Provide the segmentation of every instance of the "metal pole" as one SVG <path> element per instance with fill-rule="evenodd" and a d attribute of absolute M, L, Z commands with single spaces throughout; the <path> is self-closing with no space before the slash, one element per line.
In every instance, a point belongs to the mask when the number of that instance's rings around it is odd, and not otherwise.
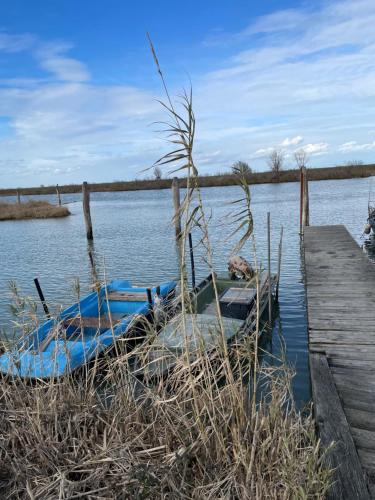
<path fill-rule="evenodd" d="M 146 290 L 147 295 L 147 299 L 151 310 L 153 309 L 153 305 L 152 298 L 151 290 L 152 289 L 148 288 Z"/>
<path fill-rule="evenodd" d="M 281 226 L 280 239 L 279 245 L 278 260 L 278 271 L 277 276 L 276 295 L 276 300 L 278 300 L 279 290 L 279 286 L 281 270 L 281 266 L 282 250 L 283 230 L 283 226 Z"/>
<path fill-rule="evenodd" d="M 41 288 L 39 282 L 38 278 L 35 278 L 34 281 L 37 291 L 43 307 L 45 313 L 48 319 L 51 317 L 49 310 L 47 305 Z"/>
<path fill-rule="evenodd" d="M 195 270 L 194 255 L 193 251 L 192 236 L 190 232 L 188 235 L 189 244 L 190 256 L 191 265 L 192 283 L 192 288 L 195 289 L 195 282 L 196 284 L 195 277 Z"/>
<path fill-rule="evenodd" d="M 268 212 L 267 215 L 267 223 L 268 245 L 268 295 L 269 317 L 269 321 L 270 327 L 272 324 L 272 307 L 271 280 L 271 229 L 270 212 Z"/>

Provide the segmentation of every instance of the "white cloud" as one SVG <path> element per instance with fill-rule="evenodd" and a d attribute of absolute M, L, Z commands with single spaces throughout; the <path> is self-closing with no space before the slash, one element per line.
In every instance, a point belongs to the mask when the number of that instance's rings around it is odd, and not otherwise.
<path fill-rule="evenodd" d="M 255 159 L 258 158 L 265 158 L 270 155 L 275 148 L 271 147 L 267 147 L 269 148 L 261 148 L 254 152 L 251 156 L 251 158 Z"/>
<path fill-rule="evenodd" d="M 340 152 L 346 153 L 350 152 L 367 151 L 375 150 L 375 141 L 371 143 L 368 143 L 360 144 L 355 141 L 350 141 L 343 144 L 338 148 Z"/>
<path fill-rule="evenodd" d="M 281 144 L 282 147 L 286 147 L 295 146 L 303 142 L 303 137 L 299 135 L 292 138 L 287 138 L 282 141 Z"/>
<path fill-rule="evenodd" d="M 311 143 L 304 146 L 303 149 L 307 154 L 312 155 L 319 155 L 326 154 L 328 151 L 328 146 L 330 146 L 326 143 L 323 142 L 319 143 L 311 144 Z"/>

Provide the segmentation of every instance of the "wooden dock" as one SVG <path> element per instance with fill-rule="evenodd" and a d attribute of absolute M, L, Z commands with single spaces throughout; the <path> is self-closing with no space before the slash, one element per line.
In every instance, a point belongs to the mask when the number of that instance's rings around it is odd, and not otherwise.
<path fill-rule="evenodd" d="M 328 454 L 329 463 L 335 468 L 334 483 L 329 493 L 329 498 L 358 499 L 375 498 L 375 267 L 364 254 L 344 226 L 305 227 L 304 245 L 311 378 L 315 417 L 320 436 L 325 446 L 335 440 L 335 445 Z"/>

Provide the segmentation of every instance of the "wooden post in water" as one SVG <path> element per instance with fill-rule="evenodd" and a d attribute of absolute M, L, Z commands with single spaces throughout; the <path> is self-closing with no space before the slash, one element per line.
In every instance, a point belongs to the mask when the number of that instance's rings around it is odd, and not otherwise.
<path fill-rule="evenodd" d="M 86 235 L 88 240 L 93 240 L 93 234 L 91 217 L 90 208 L 90 193 L 88 185 L 86 181 L 82 184 L 83 207 L 83 210 L 85 222 L 86 230 Z"/>
<path fill-rule="evenodd" d="M 300 167 L 300 235 L 303 235 L 303 209 L 304 203 L 303 199 L 304 193 L 304 176 L 303 167 Z"/>
<path fill-rule="evenodd" d="M 269 319 L 269 323 L 271 327 L 272 323 L 272 307 L 271 280 L 271 229 L 270 212 L 268 212 L 267 215 L 267 231 L 268 239 L 267 237 L 268 249 L 268 299 Z"/>
<path fill-rule="evenodd" d="M 61 202 L 61 198 L 58 183 L 56 186 L 56 191 L 58 200 L 58 204 L 60 207 L 62 203 Z"/>
<path fill-rule="evenodd" d="M 17 203 L 20 204 L 21 204 L 21 194 L 19 189 L 17 189 Z"/>
<path fill-rule="evenodd" d="M 302 235 L 304 231 L 304 227 L 309 226 L 309 204 L 308 183 L 308 179 L 306 167 L 303 167 L 303 208 L 302 215 L 303 213 L 302 222 Z"/>
<path fill-rule="evenodd" d="M 176 239 L 178 241 L 181 234 L 181 224 L 180 201 L 180 194 L 178 178 L 176 177 L 175 176 L 172 182 L 172 192 L 174 208 L 174 219 Z"/>
<path fill-rule="evenodd" d="M 279 243 L 278 258 L 278 270 L 277 275 L 276 294 L 276 300 L 278 300 L 279 290 L 279 286 L 281 270 L 282 247 L 283 233 L 283 226 L 281 226 L 280 239 Z"/>

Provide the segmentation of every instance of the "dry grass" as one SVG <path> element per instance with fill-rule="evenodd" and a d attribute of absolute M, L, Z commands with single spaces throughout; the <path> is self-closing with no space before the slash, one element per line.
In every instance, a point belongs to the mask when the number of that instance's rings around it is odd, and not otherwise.
<path fill-rule="evenodd" d="M 32 387 L 20 381 L 0 382 L 1 419 L 0 458 L 1 463 L 0 498 L 64 499 L 71 498 L 159 498 L 266 499 L 324 498 L 329 482 L 329 474 L 322 464 L 322 451 L 315 435 L 313 422 L 310 416 L 303 416 L 295 410 L 290 391 L 290 373 L 285 368 L 277 369 L 263 367 L 257 371 L 257 393 L 263 387 L 262 394 L 254 405 L 252 384 L 244 384 L 241 376 L 250 368 L 250 361 L 232 369 L 232 382 L 217 384 L 218 375 L 229 377 L 224 359 L 212 378 L 210 360 L 202 353 L 199 372 L 191 372 L 187 363 L 182 363 L 168 384 L 161 380 L 139 390 L 129 368 L 127 356 L 119 357 L 99 385 L 96 366 L 79 379 L 68 378 L 59 382 L 40 383 Z M 249 361 L 254 339 L 249 339 L 245 348 L 239 348 L 238 355 Z"/>
<path fill-rule="evenodd" d="M 0 203 L 0 221 L 9 220 L 34 219 L 39 218 L 54 218 L 65 217 L 71 214 L 67 207 L 53 205 L 46 201 L 37 201 L 31 200 L 24 203 Z"/>

